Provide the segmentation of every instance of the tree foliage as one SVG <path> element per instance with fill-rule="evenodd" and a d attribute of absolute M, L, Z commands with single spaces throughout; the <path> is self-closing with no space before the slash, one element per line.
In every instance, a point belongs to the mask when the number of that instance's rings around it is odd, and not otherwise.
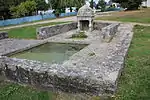
<path fill-rule="evenodd" d="M 28 16 L 32 15 L 32 14 L 36 9 L 36 2 L 34 1 L 25 1 L 27 2 L 23 2 L 19 5 L 17 6 L 13 6 L 10 8 L 11 14 L 12 12 L 13 17 L 18 18 L 16 17 L 21 17 Z"/>
<path fill-rule="evenodd" d="M 74 4 L 75 2 L 75 7 L 79 8 L 85 4 L 85 0 L 75 0 Z"/>
<path fill-rule="evenodd" d="M 138 9 L 140 5 L 141 5 L 143 0 L 113 0 L 113 2 L 115 2 L 120 3 L 123 8 L 127 8 L 127 10 L 134 10 Z"/>
<path fill-rule="evenodd" d="M 65 7 L 70 7 L 71 10 L 71 7 L 77 7 L 77 9 L 78 9 L 85 4 L 85 0 L 65 0 L 66 4 L 65 3 Z"/>
<path fill-rule="evenodd" d="M 80 8 L 83 4 L 84 6 L 85 0 L 49 0 L 49 2 L 54 10 L 55 10 L 55 14 L 59 14 L 64 11 L 64 10 L 66 7 L 70 7 L 70 8 L 74 6 L 75 7 Z"/>
<path fill-rule="evenodd" d="M 90 2 L 90 7 L 93 8 L 94 4 L 93 5 L 94 1 L 92 0 Z"/>
<path fill-rule="evenodd" d="M 45 0 L 33 0 L 35 1 L 37 5 L 36 4 L 36 9 L 37 11 L 42 10 L 43 11 L 44 9 L 44 11 L 48 10 L 48 9 L 50 5 L 45 2 Z"/>
<path fill-rule="evenodd" d="M 11 17 L 10 10 L 9 10 L 11 6 L 16 6 L 20 4 L 22 2 L 27 1 L 25 0 L 0 0 L 0 20 L 3 16 L 4 19 L 10 18 Z"/>
<path fill-rule="evenodd" d="M 105 0 L 99 0 L 97 6 L 100 6 L 102 12 L 104 12 L 106 7 L 106 5 Z"/>
<path fill-rule="evenodd" d="M 37 12 L 39 10 L 47 10 L 49 8 L 49 4 L 46 4 L 45 0 L 0 0 L 0 18 L 1 20 L 3 16 L 5 19 L 11 18 L 12 14 L 14 16 L 12 17 L 17 17 L 21 16 L 30 15 L 32 11 L 33 8 L 35 9 L 35 5 L 36 3 L 36 8 Z M 26 8 L 30 11 L 25 11 L 27 10 L 24 8 Z M 24 6 L 25 4 L 26 6 L 26 7 Z M 29 7 L 29 8 L 27 7 L 28 5 Z M 27 3 L 24 3 L 25 2 Z M 22 3 L 24 4 L 21 4 Z M 33 4 L 33 7 L 32 6 Z M 29 9 L 30 8 L 32 9 Z"/>
<path fill-rule="evenodd" d="M 51 6 L 57 13 L 61 13 L 66 7 L 70 7 L 71 8 L 73 6 L 79 8 L 83 5 L 84 5 L 85 1 L 86 0 L 49 0 L 49 4 L 47 4 L 46 5 L 45 0 L 0 0 L 0 18 L 1 20 L 3 16 L 6 19 L 11 18 L 13 14 L 13 17 L 19 17 L 31 15 L 32 12 L 36 10 L 36 11 L 41 10 L 46 10 L 51 7 L 50 6 L 51 4 Z M 29 3 L 24 3 L 27 2 Z M 36 3 L 36 8 L 35 6 Z"/>

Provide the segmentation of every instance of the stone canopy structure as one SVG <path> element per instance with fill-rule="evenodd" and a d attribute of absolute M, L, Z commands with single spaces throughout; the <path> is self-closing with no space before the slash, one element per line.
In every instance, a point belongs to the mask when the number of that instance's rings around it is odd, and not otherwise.
<path fill-rule="evenodd" d="M 79 10 L 77 14 L 78 25 L 78 29 L 79 33 L 81 31 L 86 31 L 91 32 L 93 29 L 93 23 L 94 13 L 93 9 L 88 6 L 89 5 L 86 5 L 82 6 Z"/>

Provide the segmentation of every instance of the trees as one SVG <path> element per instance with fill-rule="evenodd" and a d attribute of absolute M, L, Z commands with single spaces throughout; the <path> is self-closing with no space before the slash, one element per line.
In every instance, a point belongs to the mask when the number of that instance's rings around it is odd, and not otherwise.
<path fill-rule="evenodd" d="M 74 6 L 78 8 L 80 8 L 85 2 L 85 0 L 48 0 L 50 4 L 46 4 L 45 1 L 46 0 L 0 0 L 0 19 L 7 19 L 12 17 L 13 14 L 13 17 L 19 17 L 32 15 L 33 10 L 34 11 L 42 10 L 46 10 L 51 7 L 49 6 L 51 5 L 54 10 L 55 8 L 55 12 L 60 13 L 67 7 L 68 7 L 72 8 L 70 7 Z M 36 4 L 36 8 L 35 6 Z"/>
<path fill-rule="evenodd" d="M 141 4 L 143 0 L 113 0 L 113 2 L 115 2 L 120 3 L 122 7 L 127 8 L 127 10 L 134 10 L 138 9 L 138 8 Z"/>
<path fill-rule="evenodd" d="M 13 14 L 13 17 L 19 17 L 28 15 L 32 15 L 31 13 L 33 12 L 33 8 L 35 11 L 35 3 L 36 5 L 37 12 L 39 10 L 46 10 L 50 7 L 48 6 L 50 5 L 46 4 L 45 0 L 0 0 L 0 19 L 2 19 L 2 17 L 5 19 L 11 18 Z M 54 0 L 56 1 L 58 0 Z M 25 2 L 27 3 L 24 3 Z M 22 3 L 24 4 L 21 4 Z"/>
<path fill-rule="evenodd" d="M 91 0 L 90 5 L 90 6 L 93 10 L 93 0 Z"/>
<path fill-rule="evenodd" d="M 36 10 L 36 2 L 34 1 L 25 1 L 27 2 L 22 2 L 20 5 L 16 6 L 12 6 L 10 9 L 12 16 L 16 18 L 19 17 L 29 16 L 33 14 L 32 13 Z"/>
<path fill-rule="evenodd" d="M 101 11 L 104 12 L 106 7 L 106 4 L 104 0 L 99 0 L 98 2 L 98 6 L 102 7 L 101 8 Z"/>
<path fill-rule="evenodd" d="M 49 2 L 54 10 L 55 10 L 55 14 L 57 14 L 57 15 L 61 13 L 66 7 L 70 7 L 74 6 L 78 8 L 80 8 L 85 2 L 85 0 L 49 0 Z"/>
<path fill-rule="evenodd" d="M 79 8 L 85 4 L 85 0 L 75 0 L 74 5 L 75 7 Z"/>
<path fill-rule="evenodd" d="M 36 4 L 36 9 L 37 11 L 42 10 L 42 11 L 45 10 L 43 11 L 47 10 L 49 10 L 47 9 L 51 6 L 44 1 L 46 0 L 33 0 L 35 1 L 37 5 Z"/>
<path fill-rule="evenodd" d="M 70 8 L 74 6 L 74 7 L 78 7 L 76 8 L 78 9 L 85 4 L 85 0 L 65 0 L 66 2 L 66 7 L 70 7 Z"/>
<path fill-rule="evenodd" d="M 61 12 L 61 11 L 64 7 L 65 6 L 65 2 L 62 0 L 49 0 L 49 2 L 54 10 L 56 10 L 54 12 L 57 17 L 58 17 Z"/>
<path fill-rule="evenodd" d="M 70 7 L 74 6 L 74 0 L 65 0 L 66 2 L 65 6 L 70 8 L 71 13 L 72 12 L 72 8 Z"/>
<path fill-rule="evenodd" d="M 22 2 L 27 1 L 25 0 L 0 0 L 0 20 L 3 16 L 4 19 L 10 18 L 11 17 L 10 10 L 9 10 L 11 6 L 16 6 L 20 4 Z"/>

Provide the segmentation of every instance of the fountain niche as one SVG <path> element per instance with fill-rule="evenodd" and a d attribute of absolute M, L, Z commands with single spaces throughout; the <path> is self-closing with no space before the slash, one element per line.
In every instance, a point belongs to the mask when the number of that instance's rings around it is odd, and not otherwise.
<path fill-rule="evenodd" d="M 88 6 L 89 5 L 84 5 L 84 6 L 80 8 L 77 15 L 78 27 L 77 31 L 79 32 L 83 31 L 90 32 L 93 30 L 93 23 L 94 13 L 93 9 Z"/>

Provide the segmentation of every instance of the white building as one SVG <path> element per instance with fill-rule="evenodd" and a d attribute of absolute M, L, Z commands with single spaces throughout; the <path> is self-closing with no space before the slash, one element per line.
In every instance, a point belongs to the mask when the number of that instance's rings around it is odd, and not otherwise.
<path fill-rule="evenodd" d="M 147 0 L 143 2 L 142 5 L 143 6 L 145 6 L 150 7 L 150 0 Z"/>

